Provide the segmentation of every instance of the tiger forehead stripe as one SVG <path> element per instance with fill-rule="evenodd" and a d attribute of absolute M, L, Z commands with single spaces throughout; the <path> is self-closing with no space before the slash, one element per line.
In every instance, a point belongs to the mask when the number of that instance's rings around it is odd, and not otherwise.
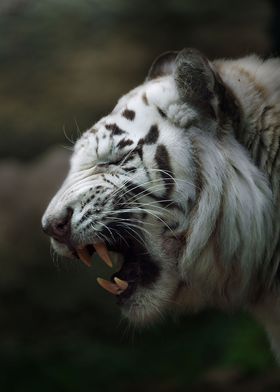
<path fill-rule="evenodd" d="M 133 121 L 135 117 L 135 111 L 127 109 L 126 109 L 122 112 L 122 116 L 131 121 Z"/>

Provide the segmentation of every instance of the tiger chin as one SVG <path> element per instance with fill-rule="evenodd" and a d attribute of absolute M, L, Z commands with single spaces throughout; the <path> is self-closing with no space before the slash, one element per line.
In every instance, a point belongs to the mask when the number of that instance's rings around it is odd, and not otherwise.
<path fill-rule="evenodd" d="M 280 357 L 280 288 L 279 246 L 280 102 L 280 60 L 274 59 L 262 60 L 254 55 L 235 60 L 217 60 L 211 62 L 197 50 L 185 49 L 179 52 L 166 52 L 154 61 L 143 84 L 121 97 L 113 111 L 87 130 L 75 144 L 68 176 L 50 203 L 42 219 L 43 230 L 50 236 L 53 247 L 59 255 L 80 259 L 90 267 L 92 254 L 96 252 L 108 265 L 112 267 L 112 254 L 118 255 L 119 262 L 110 281 L 99 278 L 98 283 L 116 297 L 124 315 L 136 324 L 145 324 L 170 311 L 198 310 L 210 306 L 225 310 L 246 309 L 264 324 L 276 356 Z"/>

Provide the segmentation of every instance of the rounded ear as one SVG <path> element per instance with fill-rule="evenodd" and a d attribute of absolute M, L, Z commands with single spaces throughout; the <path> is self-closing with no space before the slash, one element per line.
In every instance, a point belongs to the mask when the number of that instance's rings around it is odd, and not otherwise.
<path fill-rule="evenodd" d="M 199 51 L 195 49 L 187 48 L 179 52 L 176 58 L 176 64 L 174 77 L 178 88 L 179 94 L 181 99 L 196 102 L 200 102 L 203 100 L 208 100 L 212 98 L 214 94 L 215 82 L 216 77 L 207 58 Z"/>
<path fill-rule="evenodd" d="M 175 61 L 178 54 L 178 52 L 176 51 L 169 51 L 163 53 L 155 59 L 150 68 L 147 76 L 146 80 L 151 80 L 156 78 L 162 76 L 168 75 L 173 73 L 175 69 Z"/>
<path fill-rule="evenodd" d="M 172 75 L 175 81 L 181 103 L 186 104 L 196 109 L 202 119 L 209 119 L 213 120 L 218 132 L 229 127 L 238 130 L 241 125 L 241 111 L 238 103 L 231 91 L 223 82 L 218 72 L 210 62 L 200 51 L 190 48 L 186 48 L 179 52 L 173 51 L 164 53 L 157 58 L 153 63 L 150 69 L 146 80 L 150 80 L 161 76 Z"/>
<path fill-rule="evenodd" d="M 166 75 L 171 75 L 174 77 L 181 101 L 194 106 L 198 109 L 202 109 L 204 114 L 210 114 L 213 118 L 214 111 L 210 101 L 214 94 L 215 76 L 207 59 L 202 53 L 195 49 L 186 48 L 179 52 L 174 51 L 165 52 L 155 59 L 148 73 L 146 80 L 148 81 Z"/>

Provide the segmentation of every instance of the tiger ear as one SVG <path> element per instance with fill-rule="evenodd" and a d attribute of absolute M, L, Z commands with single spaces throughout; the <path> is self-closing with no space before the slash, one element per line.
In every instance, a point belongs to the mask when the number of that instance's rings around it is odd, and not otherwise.
<path fill-rule="evenodd" d="M 240 109 L 239 104 L 228 87 L 224 83 L 215 67 L 200 51 L 190 48 L 186 48 L 179 52 L 174 51 L 164 53 L 157 58 L 153 63 L 148 73 L 147 80 L 151 80 L 158 77 L 168 75 L 172 75 L 175 81 L 181 104 L 186 104 L 186 108 L 193 107 L 198 113 L 200 119 L 208 119 L 212 120 L 213 127 L 218 133 L 228 127 L 240 130 L 242 113 Z"/>
<path fill-rule="evenodd" d="M 196 49 L 186 48 L 181 51 L 169 51 L 163 53 L 155 59 L 150 68 L 147 76 L 147 80 L 151 80 L 162 76 L 174 74 L 174 75 L 181 98 L 183 99 L 187 96 L 190 99 L 198 100 L 200 99 L 207 98 L 211 95 L 209 91 L 213 90 L 214 80 L 214 75 L 209 62 L 205 56 Z"/>
<path fill-rule="evenodd" d="M 177 55 L 174 76 L 180 98 L 184 102 L 188 103 L 195 107 L 201 114 L 215 121 L 217 134 L 229 129 L 239 132 L 242 125 L 242 113 L 238 101 L 228 86 L 223 81 L 218 71 L 215 67 L 202 53 L 195 49 L 184 49 Z"/>
<path fill-rule="evenodd" d="M 174 75 L 179 94 L 181 99 L 196 102 L 203 100 L 211 99 L 214 94 L 215 79 L 216 79 L 215 75 L 207 58 L 202 53 L 195 49 L 185 48 L 176 56 L 176 65 Z"/>
<path fill-rule="evenodd" d="M 210 101 L 214 94 L 215 77 L 208 60 L 202 53 L 197 50 L 189 48 L 186 48 L 179 52 L 177 51 L 172 51 L 166 52 L 157 57 L 150 68 L 146 80 L 148 81 L 162 76 L 171 75 L 174 77 L 181 102 L 185 102 L 194 106 L 198 109 L 202 109 L 205 115 L 206 113 L 213 115 L 213 109 Z"/>
<path fill-rule="evenodd" d="M 156 78 L 162 76 L 173 74 L 175 69 L 175 61 L 179 52 L 175 51 L 169 51 L 163 53 L 155 59 L 150 68 L 146 79 L 148 81 Z"/>
<path fill-rule="evenodd" d="M 180 98 L 184 102 L 186 102 L 192 105 L 209 117 L 216 118 L 217 107 L 216 109 L 218 99 L 215 99 L 217 93 L 216 88 L 218 80 L 218 76 L 213 69 L 208 59 L 199 51 L 195 49 L 188 48 L 184 49 L 177 55 L 175 63 L 174 77 Z"/>

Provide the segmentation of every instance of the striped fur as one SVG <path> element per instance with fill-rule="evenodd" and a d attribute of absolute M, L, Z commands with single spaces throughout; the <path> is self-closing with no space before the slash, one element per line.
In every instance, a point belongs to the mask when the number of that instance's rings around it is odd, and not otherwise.
<path fill-rule="evenodd" d="M 159 272 L 147 285 L 141 283 L 123 307 L 124 314 L 134 322 L 145 322 L 153 319 L 167 309 L 199 309 L 209 305 L 225 309 L 244 308 L 254 313 L 264 324 L 270 336 L 274 350 L 280 356 L 280 314 L 279 187 L 280 61 L 276 59 L 262 60 L 254 55 L 237 60 L 218 60 L 211 63 L 198 51 L 186 49 L 178 53 L 172 52 L 163 55 L 153 63 L 145 83 L 121 98 L 112 113 L 102 119 L 84 134 L 76 143 L 69 174 L 61 188 L 50 204 L 43 218 L 43 224 L 65 213 L 68 207 L 73 208 L 71 240 L 75 246 L 87 245 L 97 238 L 113 241 L 121 234 L 117 232 L 110 233 L 111 222 L 117 220 L 120 226 L 140 241 Z M 68 247 L 52 240 L 53 245 L 59 254 L 70 256 Z"/>

